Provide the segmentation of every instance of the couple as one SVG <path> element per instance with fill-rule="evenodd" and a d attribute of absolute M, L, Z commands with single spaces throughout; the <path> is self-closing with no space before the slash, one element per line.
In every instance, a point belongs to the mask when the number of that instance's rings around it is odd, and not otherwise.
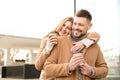
<path fill-rule="evenodd" d="M 62 25 L 62 28 L 56 32 L 60 35 L 63 33 L 67 33 L 68 36 L 61 36 L 56 39 L 56 38 L 51 35 L 48 35 L 43 41 L 50 42 L 45 44 L 46 45 L 50 45 L 49 47 L 44 46 L 44 49 L 40 48 L 41 49 L 42 49 L 40 53 L 37 57 L 35 64 L 36 69 L 39 70 L 43 69 L 44 73 L 42 75 L 44 74 L 44 78 L 43 79 L 41 78 L 40 80 L 79 80 L 93 80 L 101 78 L 103 78 L 107 75 L 108 71 L 108 67 L 104 59 L 103 53 L 101 51 L 99 45 L 95 42 L 100 38 L 93 35 L 90 33 L 88 33 L 88 30 L 90 30 L 92 26 L 91 19 L 92 21 L 92 17 L 90 13 L 86 10 L 82 9 L 83 10 L 79 10 L 75 15 L 74 20 L 75 21 L 71 22 L 72 28 L 69 28 L 71 27 L 66 25 L 70 24 L 70 23 Z M 53 47 L 53 46 L 49 44 L 50 43 L 56 44 L 58 45 L 54 45 L 54 48 L 50 48 Z M 45 60 L 43 62 L 41 66 L 41 60 Z M 43 42 L 40 44 L 42 45 Z M 42 66 L 43 64 L 45 65 L 43 66 Z M 45 52 L 47 51 L 48 53 Z M 71 29 L 71 33 L 70 31 Z M 53 79 L 50 79 L 51 78 Z"/>

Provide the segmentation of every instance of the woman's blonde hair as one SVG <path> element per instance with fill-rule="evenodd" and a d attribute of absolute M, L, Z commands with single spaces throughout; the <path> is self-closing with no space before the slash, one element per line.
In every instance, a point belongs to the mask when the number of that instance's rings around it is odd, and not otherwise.
<path fill-rule="evenodd" d="M 67 17 L 63 19 L 57 26 L 57 27 L 53 30 L 59 33 L 61 29 L 65 23 L 65 22 L 70 21 L 73 25 L 73 17 Z M 71 27 L 72 29 L 72 26 Z"/>
<path fill-rule="evenodd" d="M 51 31 L 54 31 L 56 32 L 59 33 L 61 29 L 65 23 L 65 22 L 70 21 L 73 25 L 73 17 L 67 17 L 65 18 L 58 24 L 56 28 Z M 50 34 L 48 33 L 44 38 L 48 36 Z M 72 29 L 72 26 L 71 27 Z"/>

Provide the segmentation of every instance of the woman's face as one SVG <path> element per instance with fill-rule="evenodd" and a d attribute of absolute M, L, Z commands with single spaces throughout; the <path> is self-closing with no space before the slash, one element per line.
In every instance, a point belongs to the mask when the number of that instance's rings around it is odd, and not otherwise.
<path fill-rule="evenodd" d="M 72 27 L 72 23 L 70 21 L 66 21 L 63 25 L 61 29 L 60 30 L 59 35 L 61 36 L 65 35 L 69 35 L 71 32 Z"/>

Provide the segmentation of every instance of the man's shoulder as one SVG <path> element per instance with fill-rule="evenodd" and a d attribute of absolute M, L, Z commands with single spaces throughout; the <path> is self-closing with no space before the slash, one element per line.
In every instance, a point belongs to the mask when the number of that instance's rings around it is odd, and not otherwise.
<path fill-rule="evenodd" d="M 90 49 L 99 50 L 100 49 L 100 45 L 97 43 L 96 43 L 92 45 L 91 44 Z"/>
<path fill-rule="evenodd" d="M 70 36 L 62 36 L 58 37 L 58 44 L 70 44 L 68 43 L 72 41 L 71 40 Z"/>

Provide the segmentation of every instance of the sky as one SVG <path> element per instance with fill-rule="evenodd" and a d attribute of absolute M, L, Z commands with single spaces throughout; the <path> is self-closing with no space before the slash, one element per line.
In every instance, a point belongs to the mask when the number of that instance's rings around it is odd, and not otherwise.
<path fill-rule="evenodd" d="M 62 19 L 68 16 L 73 16 L 73 0 L 0 0 L 0 34 L 14 35 L 28 37 L 39 38 L 43 38 L 49 31 L 53 30 Z M 69 5 L 66 5 L 67 4 Z"/>

